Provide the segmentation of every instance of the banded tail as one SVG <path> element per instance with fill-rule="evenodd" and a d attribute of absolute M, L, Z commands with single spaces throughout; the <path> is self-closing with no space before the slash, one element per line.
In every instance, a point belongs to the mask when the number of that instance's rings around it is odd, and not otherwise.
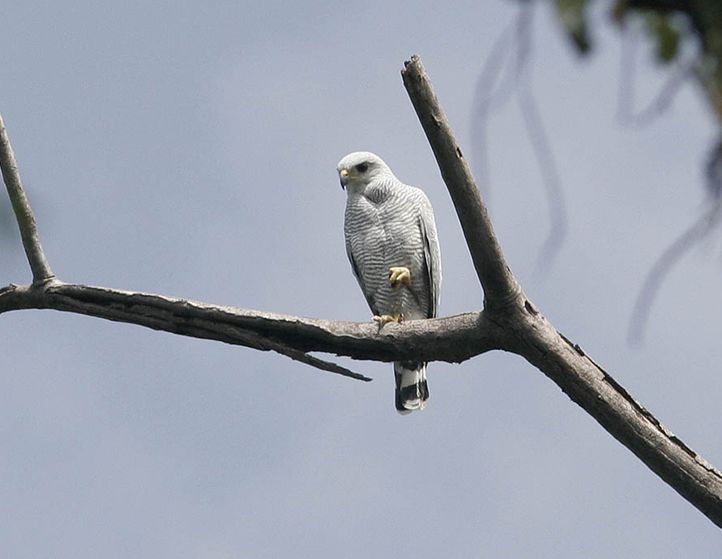
<path fill-rule="evenodd" d="M 426 377 L 426 363 L 414 362 L 394 362 L 394 369 L 396 385 L 395 398 L 395 402 L 397 411 L 402 414 L 407 414 L 413 411 L 423 409 L 429 396 Z"/>

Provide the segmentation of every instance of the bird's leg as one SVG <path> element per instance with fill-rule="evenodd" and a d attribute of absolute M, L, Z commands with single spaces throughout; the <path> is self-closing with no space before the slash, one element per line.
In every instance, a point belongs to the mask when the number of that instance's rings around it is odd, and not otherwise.
<path fill-rule="evenodd" d="M 411 275 L 410 271 L 407 267 L 401 266 L 399 267 L 389 267 L 389 280 L 392 287 L 396 288 L 403 284 L 410 287 L 411 281 Z"/>
<path fill-rule="evenodd" d="M 406 267 L 401 266 L 397 267 L 389 267 L 389 280 L 392 287 L 397 288 L 402 284 L 410 286 L 411 278 L 410 270 Z M 373 316 L 373 320 L 377 323 L 380 331 L 384 326 L 390 322 L 400 323 L 403 319 L 403 315 L 399 312 L 398 313 L 377 315 Z"/>
<path fill-rule="evenodd" d="M 383 327 L 390 322 L 394 322 L 398 323 L 402 322 L 403 318 L 402 314 L 395 314 L 391 315 L 386 314 L 382 315 L 374 315 L 373 319 L 378 325 L 379 333 Z"/>

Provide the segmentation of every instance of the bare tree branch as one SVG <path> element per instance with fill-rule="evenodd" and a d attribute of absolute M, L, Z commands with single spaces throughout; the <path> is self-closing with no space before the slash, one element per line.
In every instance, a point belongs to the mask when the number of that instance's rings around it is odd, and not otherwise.
<path fill-rule="evenodd" d="M 520 354 L 557 384 L 567 395 L 587 412 L 615 438 L 630 450 L 662 479 L 709 518 L 716 526 L 722 527 L 722 473 L 686 445 L 628 393 L 625 389 L 600 367 L 577 345 L 572 343 L 558 332 L 541 316 L 531 313 L 525 317 L 528 327 L 523 338 L 519 338 L 516 352 Z"/>
<path fill-rule="evenodd" d="M 0 168 L 20 231 L 22 241 L 33 276 L 33 283 L 40 283 L 50 281 L 55 277 L 48 263 L 42 248 L 34 216 L 24 191 L 13 151 L 10 143 L 2 116 L 0 114 Z"/>
<path fill-rule="evenodd" d="M 722 474 L 678 439 L 580 348 L 557 331 L 525 296 L 507 265 L 476 186 L 419 59 L 415 56 L 402 71 L 404 82 L 424 128 L 456 208 L 478 276 L 486 296 L 484 311 L 450 317 L 386 325 L 380 332 L 375 324 L 329 321 L 218 306 L 157 295 L 46 281 L 27 286 L 10 285 L 0 290 L 0 313 L 23 309 L 54 309 L 139 325 L 176 334 L 220 341 L 265 351 L 272 350 L 321 368 L 347 374 L 326 362 L 320 363 L 307 352 L 317 351 L 376 361 L 418 360 L 459 362 L 496 348 L 519 354 L 556 383 L 561 389 L 668 484 L 722 528 Z"/>
<path fill-rule="evenodd" d="M 485 307 L 502 307 L 521 298 L 521 289 L 508 267 L 469 167 L 454 137 L 444 112 L 431 87 L 429 79 L 419 58 L 415 56 L 406 62 L 402 75 L 403 81 L 429 141 L 457 212 L 477 275 L 484 291 Z"/>
<path fill-rule="evenodd" d="M 272 350 L 298 359 L 298 352 L 305 354 L 312 351 L 347 356 L 352 358 L 387 362 L 414 358 L 432 361 L 460 362 L 500 346 L 501 331 L 496 324 L 487 321 L 483 312 L 471 313 L 438 319 L 405 321 L 401 324 L 388 324 L 380 331 L 374 322 L 362 323 L 314 319 L 215 305 L 158 295 L 63 283 L 58 281 L 46 286 L 8 286 L 0 290 L 0 313 L 23 309 L 53 309 L 138 325 L 185 336 L 214 340 L 265 351 Z"/>
<path fill-rule="evenodd" d="M 664 426 L 582 350 L 557 331 L 526 298 L 507 266 L 495 237 L 485 209 L 426 74 L 418 58 L 414 56 L 402 72 L 405 84 L 429 141 L 455 205 L 479 278 L 483 285 L 488 304 L 500 296 L 506 305 L 485 305 L 485 317 L 489 322 L 498 324 L 503 332 L 501 349 L 521 355 L 553 381 L 572 399 L 659 476 L 715 523 L 722 528 L 722 474 L 688 447 Z"/>
<path fill-rule="evenodd" d="M 280 344 L 275 344 L 275 347 L 269 346 L 269 348 L 278 353 L 286 356 L 293 360 L 309 365 L 320 370 L 334 373 L 361 381 L 368 382 L 372 381 L 372 379 L 361 374 L 352 371 L 333 362 L 327 361 L 300 351 L 288 347 Z"/>

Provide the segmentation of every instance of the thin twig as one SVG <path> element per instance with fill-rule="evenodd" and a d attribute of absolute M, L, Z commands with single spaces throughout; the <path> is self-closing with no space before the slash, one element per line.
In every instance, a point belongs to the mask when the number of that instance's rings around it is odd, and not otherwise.
<path fill-rule="evenodd" d="M 333 362 L 327 361 L 300 351 L 277 344 L 279 345 L 273 347 L 273 351 L 286 356 L 293 360 L 306 364 L 318 369 L 338 374 L 347 377 L 366 382 L 373 381 L 368 377 L 354 372 Z"/>
<path fill-rule="evenodd" d="M 34 216 L 23 187 L 12 147 L 1 114 L 0 116 L 0 167 L 14 213 L 18 223 L 22 241 L 33 276 L 33 284 L 39 284 L 53 280 L 55 277 L 48 263 L 42 247 Z"/>

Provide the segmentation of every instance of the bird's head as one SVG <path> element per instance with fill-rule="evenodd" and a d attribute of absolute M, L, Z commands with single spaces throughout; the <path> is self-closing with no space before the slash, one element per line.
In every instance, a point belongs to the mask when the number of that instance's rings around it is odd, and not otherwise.
<path fill-rule="evenodd" d="M 389 168 L 383 160 L 375 154 L 368 152 L 355 152 L 347 155 L 339 161 L 337 168 L 342 188 L 348 188 L 351 190 L 362 189 L 374 180 L 380 176 L 387 175 L 393 176 Z"/>

